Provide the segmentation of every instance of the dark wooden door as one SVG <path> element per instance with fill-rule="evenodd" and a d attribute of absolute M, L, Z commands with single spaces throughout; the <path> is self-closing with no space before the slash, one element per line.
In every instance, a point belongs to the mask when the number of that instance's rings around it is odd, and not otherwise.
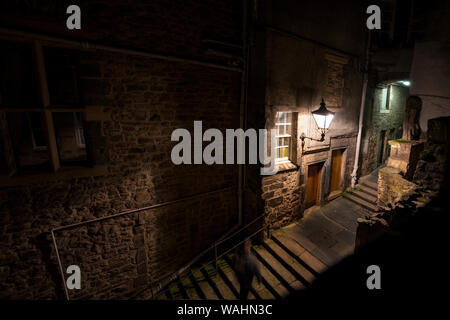
<path fill-rule="evenodd" d="M 342 172 L 342 164 L 344 149 L 341 149 L 337 150 L 333 150 L 332 153 L 332 158 L 330 184 L 330 192 L 336 191 L 340 189 L 341 180 Z"/>
<path fill-rule="evenodd" d="M 308 173 L 306 191 L 306 200 L 305 202 L 306 206 L 310 206 L 315 204 L 318 203 L 319 197 L 320 186 L 321 178 L 321 171 L 323 164 L 324 163 L 318 163 L 320 164 L 315 164 L 308 166 Z"/>
<path fill-rule="evenodd" d="M 386 131 L 384 130 L 383 129 L 380 133 L 378 145 L 378 153 L 377 162 L 378 166 L 382 164 L 384 160 L 385 147 L 385 143 Z"/>

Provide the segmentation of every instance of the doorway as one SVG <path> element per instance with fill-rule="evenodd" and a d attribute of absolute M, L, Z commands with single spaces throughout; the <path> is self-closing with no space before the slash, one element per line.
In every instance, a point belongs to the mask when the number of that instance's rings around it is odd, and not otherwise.
<path fill-rule="evenodd" d="M 380 133 L 378 144 L 378 151 L 377 162 L 377 166 L 379 166 L 384 162 L 385 148 L 386 130 L 382 130 Z"/>
<path fill-rule="evenodd" d="M 324 162 L 319 163 L 308 165 L 308 173 L 306 189 L 306 198 L 305 203 L 306 207 L 310 207 L 319 203 L 319 199 L 321 180 L 322 169 Z"/>
<path fill-rule="evenodd" d="M 336 191 L 340 190 L 341 183 L 342 177 L 342 169 L 343 157 L 345 149 L 338 149 L 332 151 L 331 171 L 330 178 L 330 193 Z"/>

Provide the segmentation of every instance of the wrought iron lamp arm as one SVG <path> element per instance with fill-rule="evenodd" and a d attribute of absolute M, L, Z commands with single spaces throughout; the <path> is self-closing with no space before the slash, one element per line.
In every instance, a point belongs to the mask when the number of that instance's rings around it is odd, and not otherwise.
<path fill-rule="evenodd" d="M 319 139 L 317 139 L 305 136 L 305 134 L 303 133 L 301 134 L 300 139 L 302 140 L 302 144 L 304 144 L 304 140 L 307 139 L 313 140 L 314 141 L 323 142 L 325 139 L 325 134 L 323 131 L 321 134 L 321 138 Z"/>

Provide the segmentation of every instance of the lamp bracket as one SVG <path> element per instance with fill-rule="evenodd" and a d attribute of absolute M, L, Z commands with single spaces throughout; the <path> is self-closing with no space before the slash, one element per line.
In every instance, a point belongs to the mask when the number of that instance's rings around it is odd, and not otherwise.
<path fill-rule="evenodd" d="M 317 139 L 305 136 L 305 135 L 303 132 L 300 137 L 300 138 L 302 141 L 303 144 L 305 139 L 309 139 L 313 141 L 323 142 L 325 139 L 325 134 L 323 131 L 321 134 L 321 138 L 319 139 Z"/>

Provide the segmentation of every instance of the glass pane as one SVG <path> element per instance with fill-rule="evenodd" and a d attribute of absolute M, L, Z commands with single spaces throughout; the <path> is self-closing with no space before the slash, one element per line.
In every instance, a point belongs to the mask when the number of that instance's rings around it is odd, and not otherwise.
<path fill-rule="evenodd" d="M 47 149 L 47 145 L 44 127 L 41 113 L 33 112 L 34 113 L 22 112 L 14 112 L 12 113 L 7 113 L 7 121 L 11 139 L 19 168 L 48 168 L 49 164 L 49 157 Z"/>
<path fill-rule="evenodd" d="M 0 41 L 0 106 L 7 108 L 32 108 L 38 106 L 37 99 L 37 93 L 35 85 L 35 75 L 33 63 L 31 46 L 27 44 L 17 43 L 4 41 Z"/>
<path fill-rule="evenodd" d="M 291 123 L 292 119 L 292 113 L 288 112 L 284 114 L 286 114 L 286 121 L 284 122 L 288 123 Z"/>
<path fill-rule="evenodd" d="M 81 113 L 73 113 L 63 112 L 59 113 L 55 112 L 53 116 L 55 132 L 58 148 L 59 156 L 61 164 L 75 164 L 80 162 L 84 162 L 87 160 L 87 156 L 85 142 L 84 130 Z"/>
<path fill-rule="evenodd" d="M 291 133 L 291 125 L 286 125 L 285 128 L 285 134 L 286 134 L 290 135 Z"/>

